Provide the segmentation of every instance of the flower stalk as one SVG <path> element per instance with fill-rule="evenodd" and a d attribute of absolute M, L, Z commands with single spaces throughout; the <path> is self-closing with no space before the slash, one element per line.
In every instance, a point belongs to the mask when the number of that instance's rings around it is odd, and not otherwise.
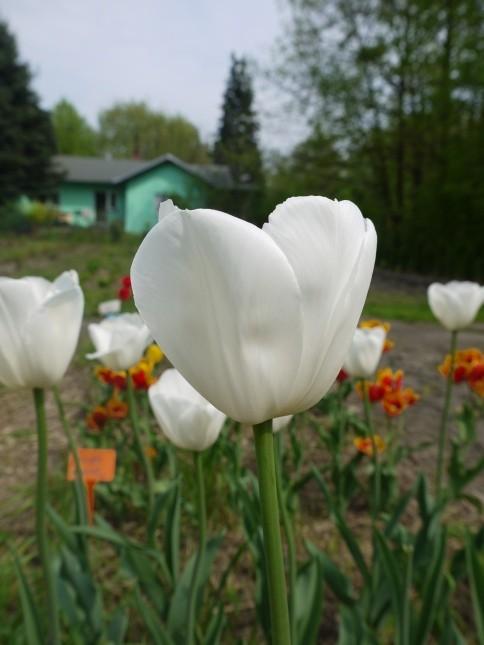
<path fill-rule="evenodd" d="M 46 513 L 47 507 L 47 428 L 45 412 L 45 391 L 41 388 L 33 388 L 33 394 L 37 425 L 38 454 L 37 467 L 36 503 L 36 537 L 39 555 L 43 571 L 47 602 L 47 614 L 49 629 L 49 645 L 60 645 L 60 631 L 54 577 L 51 564 L 47 531 Z"/>
<path fill-rule="evenodd" d="M 265 559 L 268 583 L 272 641 L 274 645 L 290 645 L 290 626 L 287 601 L 287 595 L 282 546 L 280 530 L 274 454 L 274 444 L 271 420 L 253 426 L 255 442 L 261 509 L 262 524 L 264 540 Z"/>
<path fill-rule="evenodd" d="M 196 616 L 196 607 L 197 591 L 199 586 L 201 569 L 206 546 L 207 524 L 205 491 L 203 469 L 203 453 L 197 451 L 193 453 L 196 478 L 198 523 L 199 533 L 199 546 L 194 567 L 191 587 L 190 592 L 188 614 L 188 645 L 195 645 Z"/>
<path fill-rule="evenodd" d="M 452 390 L 454 379 L 454 374 L 455 356 L 457 344 L 457 331 L 452 331 L 450 345 L 450 366 L 446 382 L 444 404 L 439 435 L 435 487 L 437 500 L 440 497 L 442 488 L 444 460 L 447 441 L 448 427 L 448 423 L 452 394 Z"/>
<path fill-rule="evenodd" d="M 147 482 L 148 494 L 147 523 L 148 528 L 154 504 L 154 478 L 152 466 L 149 458 L 144 448 L 139 420 L 134 392 L 133 383 L 129 374 L 126 380 L 127 384 L 127 394 L 130 418 L 140 458 L 142 462 Z M 149 545 L 153 546 L 154 539 L 154 535 L 147 535 L 147 541 Z"/>
<path fill-rule="evenodd" d="M 373 504 L 373 522 L 377 519 L 380 508 L 381 498 L 381 473 L 380 464 L 378 456 L 378 449 L 375 438 L 375 433 L 372 420 L 371 409 L 371 404 L 369 398 L 367 389 L 365 386 L 365 381 L 361 380 L 361 385 L 365 417 L 366 424 L 369 432 L 372 446 L 372 456 L 374 475 Z"/>

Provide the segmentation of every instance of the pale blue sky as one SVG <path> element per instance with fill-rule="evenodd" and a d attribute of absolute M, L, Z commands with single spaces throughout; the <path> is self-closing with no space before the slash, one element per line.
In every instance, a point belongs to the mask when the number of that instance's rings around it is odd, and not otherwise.
<path fill-rule="evenodd" d="M 185 115 L 199 127 L 205 139 L 210 139 L 216 131 L 231 51 L 246 55 L 267 64 L 277 36 L 281 32 L 283 12 L 279 0 L 45 0 L 3 0 L 0 13 L 16 36 L 21 58 L 28 63 L 35 75 L 34 86 L 46 108 L 50 108 L 62 97 L 68 98 L 94 124 L 99 110 L 118 100 L 146 100 L 152 107 Z M 264 118 L 264 135 L 270 139 L 271 145 L 285 147 L 288 141 L 279 141 L 275 124 Z M 260 96 L 264 93 L 261 85 L 257 94 L 266 109 L 268 99 Z"/>

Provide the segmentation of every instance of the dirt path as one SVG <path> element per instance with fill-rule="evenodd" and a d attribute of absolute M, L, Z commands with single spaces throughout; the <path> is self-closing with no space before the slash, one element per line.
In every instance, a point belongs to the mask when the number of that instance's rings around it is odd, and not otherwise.
<path fill-rule="evenodd" d="M 31 509 L 31 495 L 26 495 L 26 486 L 33 485 L 35 477 L 36 449 L 35 424 L 30 392 L 22 391 L 14 392 L 2 389 L 0 395 L 0 531 L 30 532 L 33 520 Z M 435 369 L 448 349 L 449 334 L 435 324 L 393 322 L 390 337 L 396 342 L 396 346 L 384 359 L 384 364 L 405 370 L 407 384 L 415 388 L 422 396 L 422 400 L 406 414 L 406 441 L 410 442 L 436 439 L 443 392 L 443 380 Z M 71 367 L 62 385 L 62 393 L 70 419 L 75 422 L 82 417 L 82 408 L 89 402 L 91 377 L 89 367 Z M 66 443 L 58 418 L 53 399 L 49 394 L 47 401 L 47 413 L 49 428 L 49 468 L 51 473 L 58 473 L 60 481 L 64 470 Z M 432 472 L 435 462 L 435 449 L 431 448 L 413 457 L 413 464 L 407 465 L 405 475 L 412 478 L 419 469 Z M 459 348 L 474 346 L 484 350 L 484 325 L 480 324 L 460 335 Z M 467 386 L 463 385 L 456 388 L 455 405 L 463 400 Z M 479 428 L 479 452 L 484 451 L 484 428 L 482 422 Z M 480 485 L 473 486 L 475 492 L 483 491 L 484 478 L 480 478 Z"/>

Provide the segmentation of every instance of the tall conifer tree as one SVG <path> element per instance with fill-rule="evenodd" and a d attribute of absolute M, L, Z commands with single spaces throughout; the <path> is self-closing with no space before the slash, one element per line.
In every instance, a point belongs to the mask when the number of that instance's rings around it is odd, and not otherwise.
<path fill-rule="evenodd" d="M 0 204 L 6 203 L 22 195 L 36 198 L 49 197 L 55 189 L 57 177 L 52 171 L 51 158 L 55 151 L 55 141 L 52 126 L 48 113 L 39 107 L 38 98 L 30 87 L 31 75 L 29 68 L 18 60 L 18 54 L 15 40 L 5 23 L 0 22 Z"/>
<path fill-rule="evenodd" d="M 242 57 L 238 58 L 233 54 L 231 62 L 231 66 L 223 103 L 221 120 L 217 138 L 214 149 L 214 158 L 217 163 L 225 164 L 229 166 L 237 183 L 259 185 L 262 177 L 262 163 L 257 141 L 258 124 L 253 107 L 254 96 L 251 77 L 246 59 Z"/>

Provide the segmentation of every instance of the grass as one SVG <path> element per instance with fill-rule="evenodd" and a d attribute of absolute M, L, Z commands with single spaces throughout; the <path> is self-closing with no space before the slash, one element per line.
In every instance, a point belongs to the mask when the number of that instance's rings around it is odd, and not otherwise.
<path fill-rule="evenodd" d="M 99 303 L 116 297 L 121 277 L 129 273 L 132 260 L 141 240 L 140 236 L 125 234 L 117 241 L 111 239 L 109 231 L 96 229 L 52 229 L 39 230 L 32 234 L 23 236 L 5 235 L 0 241 L 0 275 L 19 277 L 26 275 L 37 275 L 52 279 L 67 269 L 77 269 L 86 300 L 86 316 L 93 316 L 97 314 L 97 308 Z M 364 310 L 364 316 L 388 320 L 398 320 L 414 322 L 435 322 L 427 304 L 425 290 L 405 290 L 389 288 L 386 290 L 371 288 Z M 484 310 L 481 311 L 477 321 L 484 322 Z M 395 274 L 395 283 L 398 284 L 398 274 Z"/>

